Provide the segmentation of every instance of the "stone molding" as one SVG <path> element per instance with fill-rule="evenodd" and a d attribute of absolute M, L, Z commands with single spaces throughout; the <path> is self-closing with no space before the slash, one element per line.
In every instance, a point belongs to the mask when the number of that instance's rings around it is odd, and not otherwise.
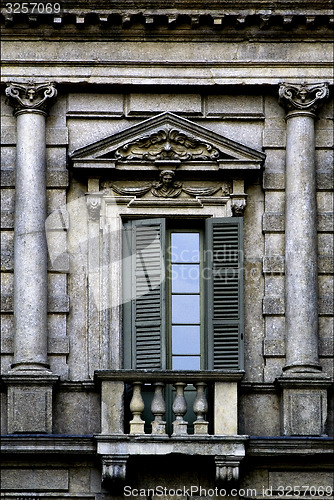
<path fill-rule="evenodd" d="M 315 113 L 320 105 L 322 104 L 323 100 L 327 98 L 329 94 L 328 83 L 315 84 L 309 84 L 305 83 L 301 84 L 297 84 L 283 83 L 279 89 L 279 101 L 282 106 L 286 108 L 287 111 L 306 111 L 311 113 Z"/>
<path fill-rule="evenodd" d="M 29 82 L 25 84 L 10 82 L 5 91 L 7 97 L 7 101 L 14 107 L 14 115 L 16 116 L 21 113 L 31 112 L 43 114 L 43 115 L 47 116 L 49 107 L 55 99 L 57 95 L 57 91 L 54 83 L 37 84 L 33 82 Z"/>

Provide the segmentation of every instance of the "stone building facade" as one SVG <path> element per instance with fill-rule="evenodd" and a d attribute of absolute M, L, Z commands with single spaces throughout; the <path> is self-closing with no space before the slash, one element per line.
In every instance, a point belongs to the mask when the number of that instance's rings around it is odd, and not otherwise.
<path fill-rule="evenodd" d="M 150 0 L 64 0 L 58 3 L 1 3 L 2 37 L 2 276 L 1 397 L 2 495 L 4 499 L 103 499 L 119 497 L 166 498 L 289 498 L 293 496 L 333 498 L 333 50 L 333 6 L 331 0 L 232 1 Z M 172 242 L 182 240 L 174 258 Z"/>

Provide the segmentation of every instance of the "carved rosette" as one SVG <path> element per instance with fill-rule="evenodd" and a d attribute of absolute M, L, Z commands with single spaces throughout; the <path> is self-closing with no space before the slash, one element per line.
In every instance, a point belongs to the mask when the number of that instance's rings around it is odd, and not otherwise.
<path fill-rule="evenodd" d="M 21 114 L 19 113 L 33 112 L 47 115 L 49 107 L 54 101 L 57 95 L 57 91 L 54 83 L 36 84 L 33 82 L 28 82 L 27 84 L 11 83 L 6 84 L 8 85 L 5 91 L 7 97 L 7 101 L 14 107 L 14 115 Z"/>
<path fill-rule="evenodd" d="M 310 113 L 315 113 L 324 100 L 329 96 L 328 83 L 314 84 L 291 84 L 283 83 L 279 89 L 279 101 L 282 106 L 286 108 L 287 111 L 294 111 L 298 110 L 312 112 Z"/>

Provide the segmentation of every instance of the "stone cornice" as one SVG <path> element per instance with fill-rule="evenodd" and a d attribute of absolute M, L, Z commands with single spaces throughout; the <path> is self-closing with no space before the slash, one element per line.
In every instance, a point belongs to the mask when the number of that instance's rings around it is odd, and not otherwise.
<path fill-rule="evenodd" d="M 138 2 L 131 0 L 109 1 L 107 6 L 102 0 L 79 0 L 75 2 L 67 0 L 58 2 L 59 7 L 56 11 L 48 13 L 9 11 L 4 0 L 1 0 L 1 14 L 8 28 L 14 25 L 20 25 L 17 35 L 28 27 L 34 30 L 41 25 L 52 25 L 56 28 L 64 27 L 64 34 L 68 35 L 69 29 L 72 33 L 74 28 L 81 28 L 76 36 L 80 37 L 80 31 L 86 27 L 112 28 L 117 37 L 117 30 L 126 31 L 122 36 L 131 36 L 129 32 L 135 32 L 144 28 L 149 36 L 154 36 L 155 29 L 160 37 L 164 28 L 174 31 L 181 27 L 184 35 L 188 27 L 193 31 L 203 27 L 207 36 L 209 30 L 237 31 L 249 29 L 263 31 L 262 35 L 266 36 L 274 30 L 289 30 L 291 38 L 291 28 L 298 26 L 313 29 L 313 36 L 319 36 L 318 28 L 333 28 L 334 20 L 333 10 L 334 0 L 311 2 L 305 6 L 305 2 L 284 0 L 277 2 L 272 2 L 268 8 L 268 1 L 260 0 L 247 2 L 243 0 L 236 1 L 226 0 L 222 4 L 221 0 L 201 1 L 177 0 L 169 2 L 167 9 L 165 1 L 161 0 L 154 1 L 150 0 Z M 109 36 L 108 30 L 102 30 L 102 36 Z"/>
<path fill-rule="evenodd" d="M 76 436 L 60 435 L 36 435 L 31 434 L 27 435 L 15 435 L 1 435 L 1 452 L 6 455 L 15 454 L 15 456 L 25 454 L 52 454 L 53 457 L 56 454 L 66 454 L 91 455 L 96 453 L 96 442 L 92 436 L 80 435 Z"/>
<path fill-rule="evenodd" d="M 268 457 L 293 456 L 300 457 L 301 455 L 306 456 L 313 456 L 329 454 L 332 455 L 334 442 L 333 443 L 333 438 L 323 437 L 286 437 L 288 436 L 274 437 L 250 436 L 246 449 L 246 456 L 256 457 Z"/>

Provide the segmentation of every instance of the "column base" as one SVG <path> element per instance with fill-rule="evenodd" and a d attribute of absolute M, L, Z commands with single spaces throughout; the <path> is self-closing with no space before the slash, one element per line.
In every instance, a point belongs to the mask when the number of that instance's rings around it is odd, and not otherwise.
<path fill-rule="evenodd" d="M 331 385 L 330 378 L 318 373 L 290 373 L 276 379 L 277 385 L 282 389 L 281 408 L 281 431 L 283 435 L 292 436 L 322 436 L 326 435 L 327 412 L 327 390 Z"/>
<path fill-rule="evenodd" d="M 8 434 L 25 433 L 52 433 L 52 390 L 59 377 L 54 375 L 49 370 L 27 370 L 25 373 L 23 370 L 17 371 L 15 369 L 2 378 L 8 387 L 7 396 Z"/>

